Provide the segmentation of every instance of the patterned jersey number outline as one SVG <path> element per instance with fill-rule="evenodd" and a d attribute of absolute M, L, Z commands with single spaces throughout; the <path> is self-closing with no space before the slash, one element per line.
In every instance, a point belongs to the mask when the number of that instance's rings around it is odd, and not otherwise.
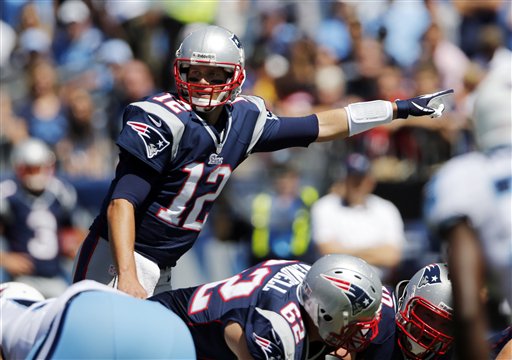
<path fill-rule="evenodd" d="M 153 97 L 153 100 L 155 100 L 161 103 L 167 107 L 172 111 L 177 114 L 178 114 L 184 111 L 190 111 L 191 109 L 190 105 L 182 101 L 175 100 L 171 94 L 167 93 L 161 96 L 157 96 Z"/>
<path fill-rule="evenodd" d="M 383 305 L 393 309 L 395 309 L 395 302 L 393 296 L 389 290 L 385 287 L 383 285 L 382 289 L 382 293 L 381 302 Z"/>
<path fill-rule="evenodd" d="M 212 289 L 223 283 L 223 285 L 217 290 L 224 303 L 237 298 L 249 297 L 254 291 L 256 289 L 262 285 L 263 281 L 271 272 L 268 267 L 261 267 L 249 274 L 250 280 L 241 280 L 241 275 L 238 274 L 230 278 L 219 281 L 206 284 L 198 288 L 193 297 L 190 303 L 188 313 L 191 315 L 206 310 L 208 307 L 213 291 Z"/>
<path fill-rule="evenodd" d="M 198 220 L 198 217 L 201 213 L 204 203 L 208 201 L 214 201 L 218 196 L 222 190 L 231 174 L 231 169 L 226 165 L 218 167 L 211 172 L 205 182 L 214 184 L 218 181 L 218 177 L 222 176 L 220 184 L 214 193 L 209 193 L 197 198 L 189 214 L 183 223 L 181 218 L 187 204 L 193 197 L 199 182 L 204 172 L 204 164 L 200 163 L 190 163 L 182 171 L 190 173 L 183 187 L 173 200 L 169 208 L 162 208 L 157 212 L 156 216 L 161 219 L 176 226 L 180 226 L 185 229 L 196 231 L 200 231 L 208 215 L 206 213 L 204 220 Z M 173 112 L 178 114 L 184 111 L 191 111 L 190 105 L 182 101 L 175 99 L 169 92 L 161 96 L 154 96 L 153 100 L 160 102 Z"/>
<path fill-rule="evenodd" d="M 280 310 L 281 315 L 291 324 L 291 326 L 295 341 L 295 344 L 298 344 L 305 336 L 305 330 L 301 316 L 301 313 L 299 309 L 296 304 L 292 302 L 288 304 Z"/>
<path fill-rule="evenodd" d="M 188 202 L 193 198 L 197 188 L 197 185 L 203 176 L 205 164 L 201 163 L 191 163 L 184 167 L 182 171 L 187 172 L 188 176 L 184 185 L 175 197 L 168 208 L 160 208 L 156 215 L 159 218 L 173 225 L 189 230 L 200 231 L 208 215 L 205 215 L 204 220 L 199 220 L 198 218 L 202 211 L 205 202 L 213 202 L 218 196 L 225 185 L 231 174 L 231 169 L 229 165 L 222 165 L 217 167 L 210 173 L 206 179 L 206 183 L 212 184 L 220 183 L 214 193 L 208 193 L 196 198 L 192 209 L 184 221 L 182 221 L 182 217 L 183 213 L 187 207 Z M 219 176 L 221 178 L 219 183 Z"/>

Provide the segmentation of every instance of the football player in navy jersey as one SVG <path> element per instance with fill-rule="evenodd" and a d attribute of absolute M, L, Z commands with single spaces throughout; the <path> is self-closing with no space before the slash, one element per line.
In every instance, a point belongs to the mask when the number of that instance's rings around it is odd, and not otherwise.
<path fill-rule="evenodd" d="M 0 232 L 3 247 L 0 251 L 0 281 L 14 281 L 26 283 L 36 288 L 47 297 L 58 296 L 69 286 L 69 272 L 65 266 L 61 237 L 65 231 L 73 232 L 79 228 L 73 219 L 77 204 L 76 189 L 70 184 L 54 174 L 56 158 L 54 153 L 41 139 L 29 138 L 16 145 L 11 154 L 13 176 L 0 181 Z"/>
<path fill-rule="evenodd" d="M 326 141 L 354 135 L 397 118 L 412 116 L 440 117 L 444 109 L 443 99 L 454 91 L 447 90 L 406 100 L 365 102 L 302 117 L 287 118 L 277 116 L 266 109 L 263 98 L 240 95 L 245 76 L 244 50 L 238 37 L 226 29 L 216 26 L 205 26 L 188 35 L 177 50 L 174 71 L 178 94 L 162 93 L 131 104 L 124 111 L 122 129 L 117 141 L 120 151 L 119 164 L 100 213 L 96 218 L 75 260 L 74 282 L 87 278 L 111 285 L 140 299 L 170 289 L 170 271 L 177 261 L 194 243 L 206 220 L 213 203 L 222 190 L 234 169 L 252 153 L 272 151 L 295 146 L 306 147 L 314 141 Z"/>
<path fill-rule="evenodd" d="M 385 287 L 382 296 L 382 315 L 378 327 L 378 334 L 366 349 L 352 357 L 358 360 L 368 360 L 373 359 L 388 360 L 452 359 L 453 328 L 452 317 L 453 312 L 452 285 L 449 277 L 448 268 L 445 263 L 435 263 L 426 266 L 416 272 L 411 279 L 399 282 L 394 293 Z"/>
<path fill-rule="evenodd" d="M 231 278 L 190 288 L 173 290 L 155 295 L 148 299 L 160 303 L 180 316 L 190 329 L 199 359 L 319 359 L 327 354 L 337 350 L 346 355 L 348 351 L 353 352 L 361 351 L 377 334 L 377 324 L 380 316 L 382 285 L 376 271 L 362 259 L 347 255 L 334 254 L 322 257 L 311 266 L 299 261 L 287 260 L 269 260 L 249 268 Z"/>

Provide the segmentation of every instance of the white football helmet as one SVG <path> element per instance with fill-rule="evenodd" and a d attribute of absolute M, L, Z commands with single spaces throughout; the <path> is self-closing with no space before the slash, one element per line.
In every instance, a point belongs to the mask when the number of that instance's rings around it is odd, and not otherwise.
<path fill-rule="evenodd" d="M 0 298 L 7 299 L 21 300 L 30 301 L 36 302 L 45 300 L 44 296 L 36 289 L 33 287 L 24 283 L 18 282 L 11 282 L 0 283 Z"/>
<path fill-rule="evenodd" d="M 245 59 L 244 50 L 238 37 L 233 33 L 219 26 L 209 25 L 194 31 L 185 37 L 177 51 L 174 66 L 174 75 L 178 94 L 181 100 L 202 112 L 211 111 L 214 107 L 222 105 L 235 99 L 240 92 L 245 78 Z M 188 71 L 191 65 L 201 65 L 219 67 L 229 74 L 227 81 L 222 84 L 204 84 L 192 83 L 188 81 Z"/>
<path fill-rule="evenodd" d="M 452 295 L 452 288 L 447 265 L 443 263 L 434 263 L 419 270 L 408 282 L 398 302 L 399 309 L 396 315 L 396 320 L 398 335 L 398 343 L 406 359 L 433 359 L 444 354 L 449 350 L 453 340 L 452 317 L 453 310 Z M 398 283 L 397 290 L 402 285 Z"/>
<path fill-rule="evenodd" d="M 11 154 L 11 164 L 16 175 L 22 183 L 29 191 L 38 192 L 43 191 L 53 175 L 55 162 L 55 155 L 51 149 L 41 140 L 32 138 L 24 141 L 16 145 Z"/>
<path fill-rule="evenodd" d="M 313 264 L 299 288 L 299 297 L 303 306 L 317 327 L 321 337 L 328 345 L 350 351 L 361 351 L 377 336 L 381 310 L 382 285 L 377 273 L 370 265 L 360 258 L 341 254 L 330 254 L 322 257 Z"/>

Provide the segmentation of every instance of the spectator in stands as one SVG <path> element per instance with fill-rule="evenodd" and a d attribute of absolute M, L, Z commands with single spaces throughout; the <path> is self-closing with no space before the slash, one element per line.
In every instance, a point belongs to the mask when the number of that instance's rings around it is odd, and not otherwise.
<path fill-rule="evenodd" d="M 29 94 L 17 107 L 18 115 L 24 119 L 27 125 L 28 131 L 31 137 L 39 138 L 52 147 L 67 134 L 68 128 L 68 124 L 65 112 L 64 104 L 59 94 L 59 82 L 57 78 L 57 74 L 53 64 L 48 61 L 40 61 L 29 69 L 28 82 Z"/>
<path fill-rule="evenodd" d="M 469 58 L 474 59 L 481 56 L 481 49 L 477 40 L 481 35 L 486 26 L 498 23 L 498 16 L 503 3 L 507 1 L 497 0 L 485 1 L 485 2 L 466 0 L 461 0 L 459 1 L 454 1 L 453 4 L 460 16 L 460 24 L 458 28 L 460 38 L 459 45 L 461 49 Z"/>
<path fill-rule="evenodd" d="M 300 175 L 293 167 L 276 165 L 274 170 L 275 176 L 272 188 L 256 195 L 252 202 L 251 224 L 252 228 L 250 235 L 251 258 L 249 262 L 251 266 L 261 261 L 275 258 L 301 260 L 311 263 L 316 260 L 316 250 L 311 242 L 310 219 L 310 207 L 318 199 L 318 192 L 312 187 L 308 186 L 300 187 Z"/>
<path fill-rule="evenodd" d="M 9 166 L 9 155 L 13 146 L 28 137 L 28 133 L 25 121 L 21 118 L 15 115 L 13 109 L 12 100 L 9 93 L 4 89 L 0 89 L 0 118 L 2 122 L 2 130 L 0 136 L 0 165 L 3 169 L 7 169 Z"/>
<path fill-rule="evenodd" d="M 464 73 L 466 72 L 470 62 L 467 56 L 463 53 L 461 49 L 447 39 L 441 27 L 433 22 L 423 35 L 422 52 L 419 63 L 430 63 L 434 64 L 439 74 L 442 86 L 453 87 L 456 93 L 462 90 Z"/>
<path fill-rule="evenodd" d="M 69 274 L 64 267 L 60 241 L 65 231 L 69 237 L 73 231 L 73 214 L 76 204 L 76 193 L 73 187 L 65 183 L 54 175 L 56 155 L 39 139 L 29 139 L 17 145 L 12 154 L 12 165 L 15 176 L 0 182 L 0 225 L 3 249 L 0 253 L 2 260 L 1 270 L 2 282 L 11 280 L 26 283 L 36 288 L 47 297 L 57 296 L 65 290 L 69 283 Z M 76 237 L 80 238 L 81 234 L 76 233 Z"/>
<path fill-rule="evenodd" d="M 371 164 L 368 158 L 359 153 L 353 153 L 347 156 L 346 165 L 346 176 L 343 180 L 342 186 L 338 185 L 335 190 L 319 199 L 312 207 L 312 218 L 313 238 L 321 254 L 334 253 L 342 253 L 360 257 L 381 270 L 380 274 L 384 282 L 390 282 L 392 273 L 401 260 L 401 253 L 405 240 L 404 226 L 401 215 L 395 205 L 389 201 L 372 194 L 376 184 L 371 172 Z"/>
<path fill-rule="evenodd" d="M 105 179 L 110 177 L 113 173 L 115 164 L 113 146 L 114 146 L 106 131 L 106 116 L 102 111 L 95 108 L 91 95 L 85 90 L 81 88 L 72 88 L 67 95 L 67 101 L 69 128 L 67 135 L 57 144 L 56 149 L 57 155 L 60 161 L 61 170 L 68 176 L 74 178 Z"/>
<path fill-rule="evenodd" d="M 132 102 L 140 100 L 157 92 L 157 88 L 152 74 L 148 66 L 140 60 L 134 59 L 122 64 L 121 74 L 118 79 L 118 83 L 114 84 L 114 93 L 111 98 L 111 102 L 108 106 L 108 120 L 109 134 L 114 141 L 117 138 L 122 124 L 122 113 L 124 108 Z"/>
<path fill-rule="evenodd" d="M 92 24 L 89 7 L 82 0 L 67 0 L 60 5 L 57 12 L 58 18 L 60 22 L 64 27 L 63 31 L 58 32 L 55 37 L 54 48 L 55 55 L 60 71 L 66 78 L 76 76 L 89 69 L 94 62 L 95 51 L 99 48 L 103 39 L 103 35 L 101 31 Z"/>

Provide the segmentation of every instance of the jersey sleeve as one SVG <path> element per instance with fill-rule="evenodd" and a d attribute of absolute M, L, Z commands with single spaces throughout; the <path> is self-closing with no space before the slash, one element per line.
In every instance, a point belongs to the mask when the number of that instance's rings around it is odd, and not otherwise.
<path fill-rule="evenodd" d="M 278 359 L 300 359 L 300 351 L 297 351 L 292 331 L 286 320 L 279 314 L 273 311 L 256 308 L 255 309 L 245 327 L 245 335 L 249 350 L 252 356 L 256 359 L 260 359 L 264 360 L 273 358 Z"/>
<path fill-rule="evenodd" d="M 277 117 L 269 111 L 263 133 L 260 140 L 254 148 L 254 152 L 263 152 L 274 151 L 286 148 L 295 147 L 307 147 L 318 138 L 318 120 L 316 115 L 312 115 L 301 117 Z"/>
<path fill-rule="evenodd" d="M 161 173 L 167 164 L 172 160 L 174 140 L 172 130 L 160 116 L 175 117 L 169 110 L 159 116 L 151 113 L 138 106 L 131 104 L 125 110 L 123 117 L 123 127 L 117 141 L 117 145 L 157 171 Z M 149 104 L 152 106 L 159 106 L 148 102 L 140 102 Z M 180 121 L 176 117 L 175 121 Z"/>
<path fill-rule="evenodd" d="M 307 147 L 317 139 L 319 131 L 318 119 L 315 114 L 302 117 L 279 117 L 267 109 L 263 99 L 255 96 L 242 96 L 247 100 L 255 105 L 259 111 L 259 116 L 254 130 L 253 139 L 249 147 L 249 152 L 267 152 L 292 147 Z"/>

